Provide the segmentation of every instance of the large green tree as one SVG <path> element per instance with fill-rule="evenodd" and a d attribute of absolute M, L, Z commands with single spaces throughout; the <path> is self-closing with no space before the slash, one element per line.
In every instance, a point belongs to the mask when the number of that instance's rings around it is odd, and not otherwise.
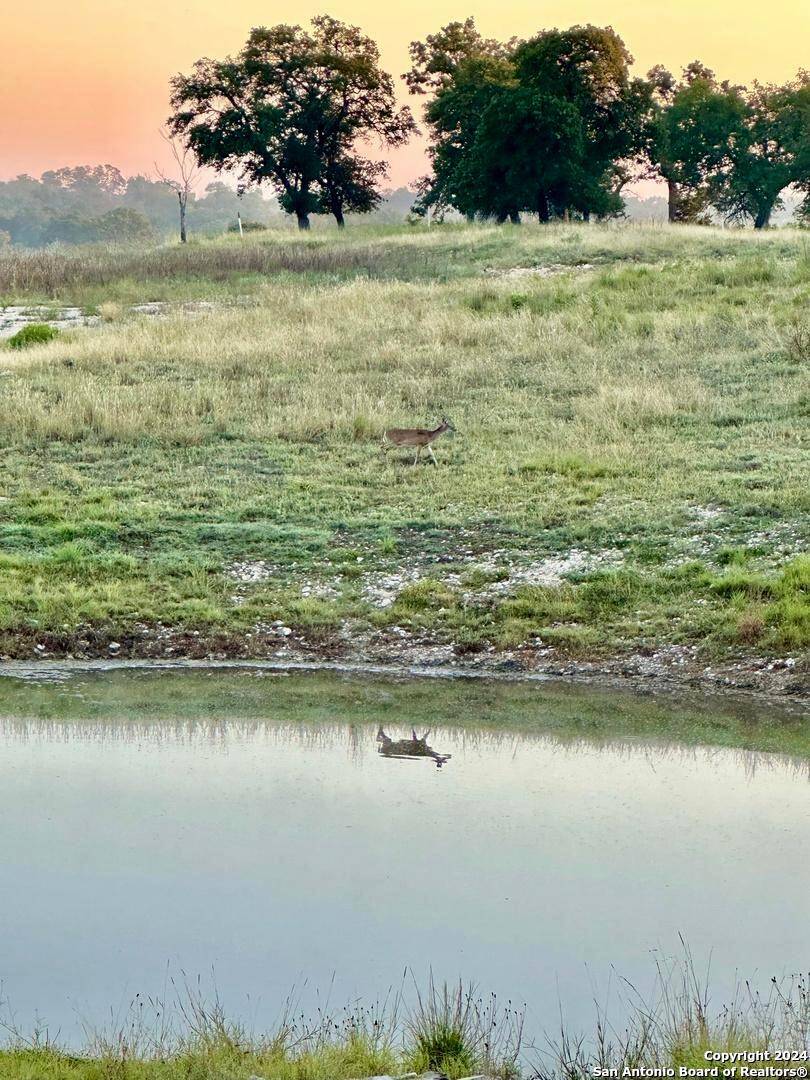
<path fill-rule="evenodd" d="M 483 114 L 470 155 L 470 175 L 481 207 L 501 221 L 519 222 L 520 210 L 536 212 L 541 222 L 548 222 L 552 216 L 570 206 L 573 191 L 581 181 L 579 163 L 582 155 L 583 133 L 581 121 L 574 106 L 529 87 L 502 87 L 494 94 Z"/>
<path fill-rule="evenodd" d="M 755 84 L 740 99 L 739 120 L 729 141 L 726 157 L 727 165 L 711 174 L 709 185 L 714 205 L 732 220 L 751 221 L 758 230 L 769 225 L 772 212 L 781 205 L 781 193 L 790 185 L 808 181 L 808 143 L 810 139 L 810 76 L 801 72 L 795 81 L 781 86 Z"/>
<path fill-rule="evenodd" d="M 500 44 L 481 37 L 470 19 L 463 23 L 451 23 L 436 34 L 411 45 L 412 69 L 405 78 L 413 92 L 432 94 L 424 113 L 430 131 L 433 174 L 422 183 L 423 203 L 452 206 L 468 216 L 478 215 L 516 221 L 523 210 L 537 213 L 541 220 L 570 213 L 606 215 L 621 208 L 618 192 L 629 174 L 629 164 L 643 154 L 651 101 L 648 83 L 628 77 L 630 58 L 620 38 L 611 29 L 588 26 L 542 32 L 529 41 Z"/>
<path fill-rule="evenodd" d="M 741 129 L 745 107 L 741 88 L 717 81 L 713 72 L 699 61 L 694 61 L 684 69 L 680 81 L 661 66 L 652 69 L 647 76 L 652 90 L 654 109 L 651 122 L 648 154 L 654 173 L 666 182 L 668 190 L 668 215 L 671 222 L 693 222 L 705 219 L 711 198 L 710 180 L 729 167 L 729 150 L 735 135 Z"/>
<path fill-rule="evenodd" d="M 604 215 L 621 209 L 619 191 L 629 177 L 632 164 L 642 158 L 651 103 L 649 86 L 643 79 L 630 79 L 629 70 L 632 59 L 619 35 L 609 27 L 588 25 L 544 31 L 518 46 L 513 57 L 519 86 L 533 89 L 536 101 L 545 101 L 546 116 L 560 118 L 561 152 L 567 160 L 562 171 L 566 183 L 560 189 L 554 208 L 558 214 L 575 211 L 587 217 L 591 213 Z M 572 138 L 571 127 L 575 117 L 580 138 Z M 546 149 L 538 144 L 538 154 Z"/>
<path fill-rule="evenodd" d="M 452 207 L 471 219 L 477 214 L 515 220 L 520 208 L 510 192 L 500 191 L 496 205 L 488 198 L 496 182 L 493 176 L 498 169 L 490 169 L 487 176 L 487 166 L 494 163 L 491 156 L 482 158 L 479 132 L 491 106 L 498 109 L 505 90 L 512 85 L 512 69 L 508 61 L 482 55 L 462 61 L 448 84 L 440 89 L 427 107 L 425 114 L 432 136 L 429 152 L 433 174 L 419 182 L 423 205 L 439 208 Z"/>
<path fill-rule="evenodd" d="M 791 148 L 794 156 L 793 183 L 805 196 L 800 212 L 806 220 L 810 220 L 810 71 L 799 71 L 797 78 L 790 118 L 785 135 L 786 140 Z"/>
<path fill-rule="evenodd" d="M 371 210 L 381 198 L 377 184 L 386 174 L 386 167 L 363 156 L 358 148 L 373 139 L 388 147 L 403 144 L 416 128 L 409 110 L 395 106 L 393 79 L 380 68 L 378 46 L 358 29 L 325 16 L 313 19 L 311 31 L 288 25 L 253 29 L 239 55 L 221 60 L 201 59 L 189 75 L 177 75 L 172 81 L 170 131 L 184 139 L 202 165 L 237 173 L 243 185 L 270 183 L 284 211 L 296 215 L 300 229 L 308 229 L 310 213 L 328 211 L 342 224 L 344 209 Z"/>

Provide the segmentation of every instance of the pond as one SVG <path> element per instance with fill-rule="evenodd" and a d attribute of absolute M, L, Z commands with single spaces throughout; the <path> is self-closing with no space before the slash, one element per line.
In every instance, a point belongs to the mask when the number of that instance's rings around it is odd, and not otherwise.
<path fill-rule="evenodd" d="M 741 977 L 759 980 L 807 968 L 810 952 L 806 899 L 810 891 L 810 739 L 806 715 L 707 700 L 688 702 L 556 684 L 389 678 L 302 672 L 288 675 L 251 668 L 26 672 L 0 679 L 2 826 L 0 833 L 0 977 L 3 997 L 24 1030 L 38 1017 L 64 1040 L 79 1042 L 83 1024 L 102 1025 L 125 1012 L 135 993 L 165 995 L 172 980 L 191 979 L 218 993 L 227 1011 L 259 1029 L 272 1023 L 293 988 L 307 1008 L 328 993 L 333 1002 L 376 999 L 401 986 L 406 967 L 417 979 L 462 977 L 528 1006 L 527 1025 L 536 1033 L 557 1023 L 561 1005 L 572 1024 L 592 1028 L 593 1002 L 617 975 L 651 986 L 656 956 L 676 954 L 681 934 L 702 970 L 711 956 L 712 984 L 721 996 Z"/>

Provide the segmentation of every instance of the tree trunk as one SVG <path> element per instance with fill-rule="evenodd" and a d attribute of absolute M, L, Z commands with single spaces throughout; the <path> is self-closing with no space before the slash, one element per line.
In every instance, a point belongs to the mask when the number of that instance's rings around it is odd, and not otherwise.
<path fill-rule="evenodd" d="M 332 213 L 339 228 L 343 228 L 346 226 L 341 204 L 337 204 L 332 206 Z"/>
<path fill-rule="evenodd" d="M 178 192 L 180 215 L 180 243 L 187 243 L 186 216 L 186 203 L 181 192 Z"/>
<path fill-rule="evenodd" d="M 509 214 L 509 220 L 511 224 L 517 225 L 521 224 L 521 220 L 519 212 L 516 210 L 512 210 Z"/>
<path fill-rule="evenodd" d="M 668 197 L 668 220 L 671 224 L 679 220 L 678 214 L 679 192 L 676 184 L 672 179 L 667 179 Z"/>
<path fill-rule="evenodd" d="M 299 230 L 306 231 L 310 229 L 309 214 L 305 211 L 301 212 L 297 210 L 296 215 Z"/>
<path fill-rule="evenodd" d="M 547 194 L 543 189 L 538 192 L 537 210 L 539 222 L 544 224 L 550 222 L 550 211 Z"/>
<path fill-rule="evenodd" d="M 769 223 L 772 209 L 772 204 L 764 207 L 759 207 L 754 223 L 754 229 L 761 229 L 767 227 Z"/>

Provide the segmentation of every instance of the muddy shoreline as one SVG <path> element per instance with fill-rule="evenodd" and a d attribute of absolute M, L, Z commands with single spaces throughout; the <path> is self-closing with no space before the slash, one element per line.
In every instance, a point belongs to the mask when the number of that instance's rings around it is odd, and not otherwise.
<path fill-rule="evenodd" d="M 669 646 L 620 656 L 592 658 L 549 657 L 527 647 L 500 652 L 456 655 L 451 647 L 389 640 L 361 641 L 340 647 L 307 643 L 282 626 L 262 640 L 230 637 L 205 638 L 201 635 L 169 632 L 149 639 L 89 642 L 78 652 L 60 649 L 57 641 L 32 652 L 31 647 L 0 656 L 0 676 L 29 678 L 57 676 L 62 673 L 130 668 L 135 670 L 190 668 L 262 668 L 273 671 L 333 671 L 337 673 L 404 678 L 461 678 L 506 681 L 563 682 L 658 695 L 695 694 L 750 702 L 810 716 L 810 663 L 807 659 L 738 657 L 711 661 L 690 649 Z"/>

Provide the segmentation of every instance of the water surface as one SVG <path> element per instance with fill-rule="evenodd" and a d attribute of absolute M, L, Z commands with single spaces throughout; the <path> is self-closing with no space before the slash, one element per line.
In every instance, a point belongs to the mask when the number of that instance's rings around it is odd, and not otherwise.
<path fill-rule="evenodd" d="M 102 1025 L 137 994 L 163 993 L 168 973 L 214 983 L 229 1012 L 259 1027 L 270 1024 L 293 985 L 306 1005 L 330 987 L 333 1002 L 373 998 L 401 985 L 403 971 L 476 979 L 482 988 L 529 1003 L 532 1030 L 555 1025 L 560 1000 L 572 1021 L 590 1027 L 593 995 L 603 996 L 613 969 L 642 987 L 652 984 L 654 956 L 674 953 L 683 934 L 700 965 L 711 959 L 716 994 L 729 993 L 738 975 L 756 979 L 806 969 L 810 956 L 806 898 L 810 890 L 810 794 L 807 719 L 754 705 L 743 708 L 707 701 L 681 703 L 559 686 L 372 679 L 306 674 L 279 677 L 257 670 L 80 673 L 55 680 L 0 679 L 0 912 L 0 981 L 21 1025 L 30 1027 L 36 1013 L 67 1039 L 79 1040 L 82 1020 Z M 397 740 L 430 727 L 429 744 L 450 761 L 383 757 L 376 736 L 380 724 Z"/>

